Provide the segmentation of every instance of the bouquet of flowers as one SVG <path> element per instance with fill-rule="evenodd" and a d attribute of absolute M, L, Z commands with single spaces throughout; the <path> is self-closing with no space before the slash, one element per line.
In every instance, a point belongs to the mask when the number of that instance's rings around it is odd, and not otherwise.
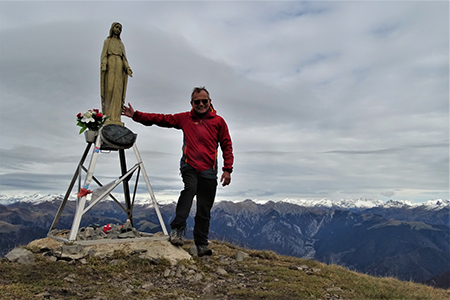
<path fill-rule="evenodd" d="M 92 131 L 97 131 L 101 128 L 108 117 L 106 116 L 97 109 L 87 110 L 89 111 L 82 113 L 78 113 L 77 118 L 77 125 L 81 127 L 79 134 L 83 133 L 86 129 L 88 129 Z"/>

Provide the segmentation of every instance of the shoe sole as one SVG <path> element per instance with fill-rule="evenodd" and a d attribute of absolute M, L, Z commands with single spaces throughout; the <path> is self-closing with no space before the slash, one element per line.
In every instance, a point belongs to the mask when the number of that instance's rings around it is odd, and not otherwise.
<path fill-rule="evenodd" d="M 169 240 L 170 243 L 175 246 L 183 246 L 184 244 L 184 242 L 182 241 L 175 241 Z"/>
<path fill-rule="evenodd" d="M 198 257 L 209 256 L 213 255 L 212 254 L 212 250 L 209 250 L 203 253 L 198 253 Z"/>

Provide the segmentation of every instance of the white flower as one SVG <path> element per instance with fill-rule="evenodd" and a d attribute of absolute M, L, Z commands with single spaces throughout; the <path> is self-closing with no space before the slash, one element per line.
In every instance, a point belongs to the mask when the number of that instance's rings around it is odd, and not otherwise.
<path fill-rule="evenodd" d="M 84 123 L 95 122 L 95 120 L 91 117 L 87 117 L 83 116 L 82 120 L 80 121 Z"/>
<path fill-rule="evenodd" d="M 82 113 L 82 118 L 81 122 L 84 123 L 95 122 L 94 117 L 93 119 L 93 114 L 94 112 L 90 110 L 84 113 Z"/>
<path fill-rule="evenodd" d="M 77 125 L 81 127 L 80 132 L 81 133 L 85 131 L 87 129 L 96 131 L 100 129 L 108 117 L 103 114 L 104 113 L 100 113 L 98 109 L 94 109 L 81 113 L 77 114 Z M 101 118 L 97 115 L 100 114 L 103 116 Z"/>

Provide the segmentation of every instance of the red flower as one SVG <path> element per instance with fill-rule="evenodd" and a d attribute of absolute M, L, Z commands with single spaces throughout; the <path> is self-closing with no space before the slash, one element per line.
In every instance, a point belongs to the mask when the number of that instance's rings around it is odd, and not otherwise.
<path fill-rule="evenodd" d="M 103 116 L 103 114 L 101 113 L 97 113 L 96 115 L 96 119 L 97 118 L 101 119 Z"/>
<path fill-rule="evenodd" d="M 99 113 L 99 109 L 93 109 L 94 112 Z"/>
<path fill-rule="evenodd" d="M 78 113 L 77 116 L 77 118 L 81 118 L 81 113 Z"/>

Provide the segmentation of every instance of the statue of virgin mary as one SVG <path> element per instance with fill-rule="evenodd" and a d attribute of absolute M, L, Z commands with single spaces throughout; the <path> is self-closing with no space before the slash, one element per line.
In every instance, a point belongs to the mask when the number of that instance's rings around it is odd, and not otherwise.
<path fill-rule="evenodd" d="M 130 67 L 126 56 L 124 44 L 122 42 L 120 37 L 122 30 L 122 25 L 115 21 L 111 26 L 110 33 L 104 42 L 104 43 L 101 55 L 101 92 L 102 112 L 109 117 L 105 124 L 113 124 L 124 125 L 121 121 L 121 116 L 122 108 L 125 102 L 126 91 L 127 87 L 128 76 L 132 77 L 132 71 Z"/>

